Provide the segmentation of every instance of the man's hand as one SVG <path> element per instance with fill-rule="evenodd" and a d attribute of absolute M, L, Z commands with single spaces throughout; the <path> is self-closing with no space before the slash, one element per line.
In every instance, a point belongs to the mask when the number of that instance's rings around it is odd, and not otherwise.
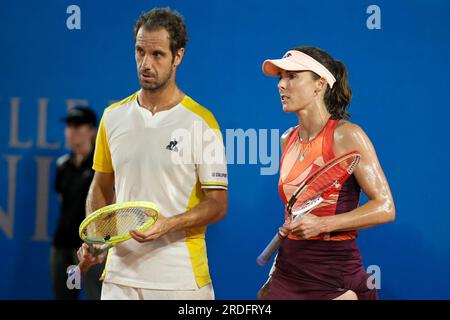
<path fill-rule="evenodd" d="M 219 189 L 203 189 L 204 199 L 198 204 L 191 209 L 183 213 L 169 217 L 166 217 L 161 214 L 155 224 L 146 231 L 142 232 L 135 230 L 130 231 L 130 235 L 137 241 L 142 243 L 155 240 L 160 238 L 166 234 L 171 232 L 175 232 L 191 228 L 209 225 L 218 221 L 224 218 L 226 214 L 228 199 L 228 195 L 227 190 Z"/>
<path fill-rule="evenodd" d="M 132 238 L 141 243 L 152 241 L 160 238 L 164 235 L 171 231 L 173 224 L 173 220 L 165 217 L 161 214 L 160 214 L 158 219 L 154 225 L 153 225 L 147 230 L 143 232 L 136 230 L 129 231 Z"/>
<path fill-rule="evenodd" d="M 77 256 L 79 261 L 78 267 L 79 267 L 81 272 L 83 273 L 89 270 L 93 265 L 98 264 L 103 262 L 107 254 L 107 251 L 97 256 L 95 256 L 90 252 L 88 244 L 84 243 L 82 245 L 77 252 Z"/>

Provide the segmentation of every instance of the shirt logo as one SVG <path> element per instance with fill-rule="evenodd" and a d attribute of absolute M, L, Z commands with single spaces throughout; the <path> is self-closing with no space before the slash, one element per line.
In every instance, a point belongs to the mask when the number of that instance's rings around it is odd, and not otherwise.
<path fill-rule="evenodd" d="M 173 141 L 170 141 L 168 145 L 166 147 L 167 150 L 178 152 L 178 148 L 176 146 L 178 142 L 177 143 L 176 139 L 173 139 Z"/>
<path fill-rule="evenodd" d="M 226 173 L 214 172 L 210 175 L 212 175 L 212 177 L 216 177 L 225 178 L 227 177 L 227 174 Z"/>

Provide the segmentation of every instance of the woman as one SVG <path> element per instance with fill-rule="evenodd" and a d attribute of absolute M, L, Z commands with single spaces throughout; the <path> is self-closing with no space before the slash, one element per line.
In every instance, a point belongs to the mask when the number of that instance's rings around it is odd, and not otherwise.
<path fill-rule="evenodd" d="M 395 217 L 395 209 L 391 192 L 371 141 L 360 127 L 346 120 L 349 116 L 347 109 L 351 96 L 347 72 L 343 63 L 334 59 L 327 53 L 315 47 L 299 47 L 287 52 L 282 59 L 266 60 L 263 64 L 263 71 L 267 76 L 279 76 L 278 87 L 284 112 L 296 113 L 299 121 L 299 125 L 286 131 L 281 138 L 282 152 L 279 186 L 280 195 L 285 205 L 295 190 L 304 179 L 325 163 L 348 152 L 356 150 L 360 152 L 361 159 L 353 174 L 344 184 L 337 194 L 336 201 L 325 203 L 294 222 L 286 221 L 280 231 L 289 235 L 283 242 L 269 279 L 258 294 L 260 299 L 377 299 L 377 292 L 363 267 L 359 250 L 356 244 L 357 230 L 393 221 Z M 369 201 L 358 208 L 359 196 L 362 189 Z"/>

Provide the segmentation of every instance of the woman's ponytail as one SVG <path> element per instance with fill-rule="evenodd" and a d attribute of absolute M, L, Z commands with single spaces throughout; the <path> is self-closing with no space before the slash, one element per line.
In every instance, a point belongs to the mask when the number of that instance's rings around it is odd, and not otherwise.
<path fill-rule="evenodd" d="M 347 109 L 352 97 L 351 89 L 349 83 L 348 73 L 344 64 L 330 56 L 327 52 L 315 47 L 305 46 L 294 48 L 294 50 L 300 51 L 310 56 L 319 62 L 332 73 L 336 80 L 336 81 L 331 89 L 328 85 L 324 97 L 324 101 L 329 112 L 334 119 L 347 119 L 351 116 L 347 111 Z M 320 76 L 314 73 L 314 74 L 318 80 Z"/>

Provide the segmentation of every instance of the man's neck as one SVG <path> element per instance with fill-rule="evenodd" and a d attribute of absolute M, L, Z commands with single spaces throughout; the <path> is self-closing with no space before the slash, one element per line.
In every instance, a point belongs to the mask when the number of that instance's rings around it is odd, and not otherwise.
<path fill-rule="evenodd" d="M 174 84 L 160 90 L 154 91 L 143 89 L 141 89 L 138 95 L 138 101 L 140 105 L 150 111 L 154 114 L 161 111 L 168 110 L 179 104 L 184 97 L 184 93 Z"/>

